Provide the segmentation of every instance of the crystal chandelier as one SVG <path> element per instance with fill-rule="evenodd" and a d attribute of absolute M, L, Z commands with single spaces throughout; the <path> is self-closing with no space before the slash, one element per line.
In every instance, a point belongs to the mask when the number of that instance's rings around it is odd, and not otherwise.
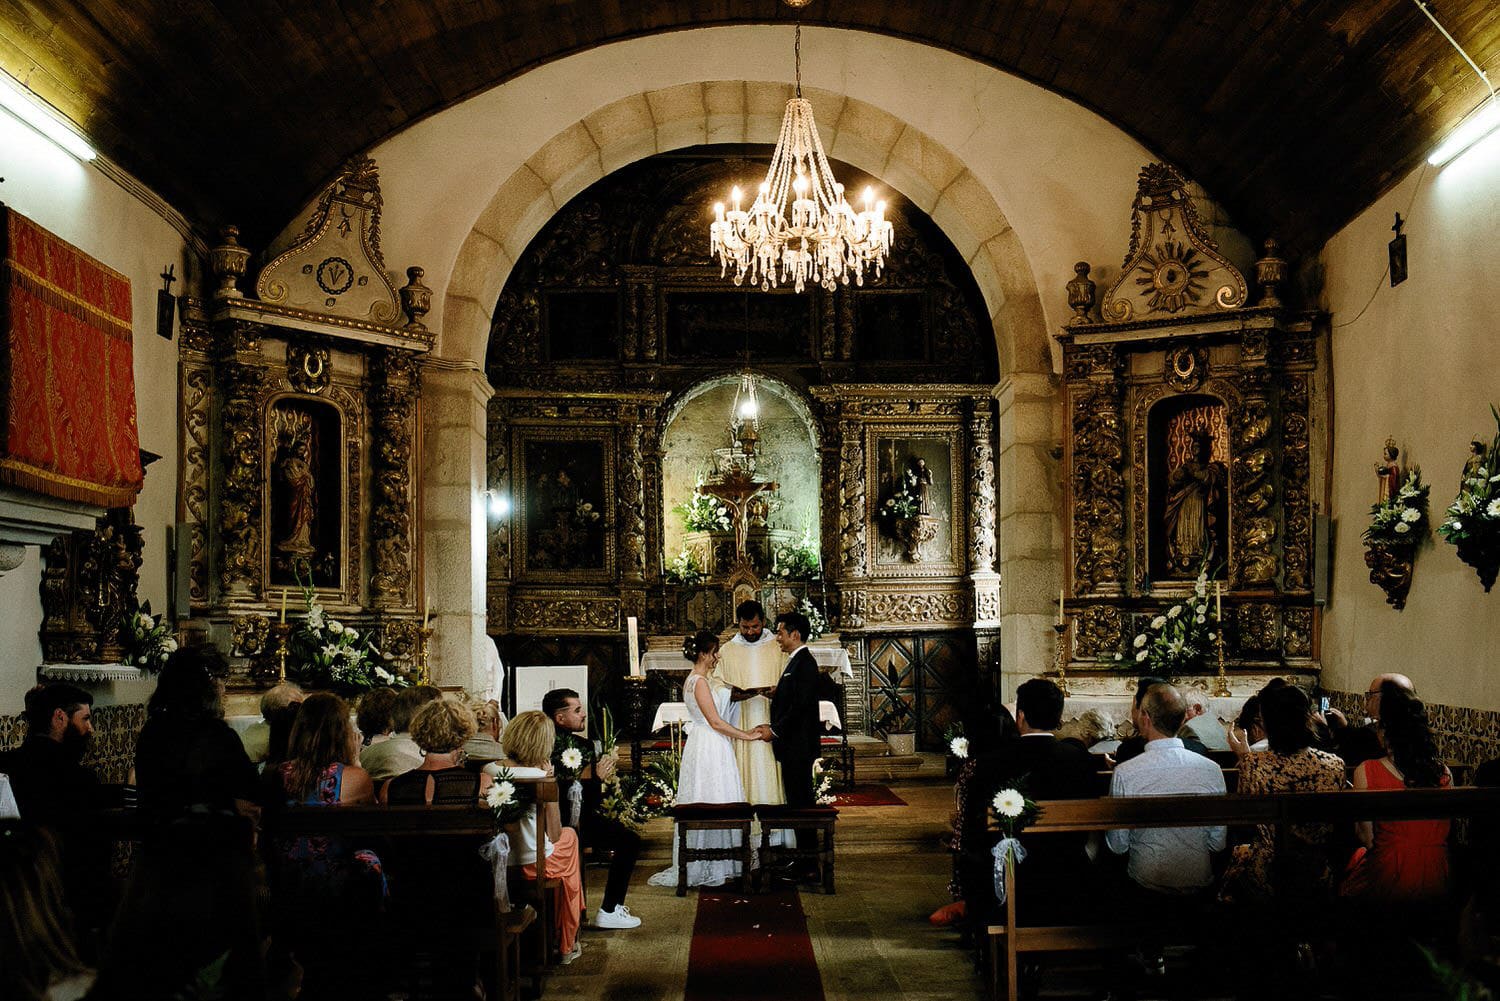
<path fill-rule="evenodd" d="M 717 202 L 710 234 L 712 255 L 720 261 L 722 275 L 732 266 L 736 286 L 747 278 L 765 290 L 787 281 L 800 293 L 809 281 L 831 291 L 840 283 L 862 285 L 867 267 L 879 276 L 891 245 L 893 226 L 885 218 L 886 202 L 876 201 L 872 188 L 864 189 L 862 211 L 855 212 L 844 198 L 844 187 L 834 179 L 817 131 L 810 102 L 802 98 L 800 75 L 800 23 L 795 42 L 796 96 L 787 103 L 780 134 L 766 178 L 748 211 L 741 209 L 742 192 L 737 186 L 732 189 L 729 209 Z"/>

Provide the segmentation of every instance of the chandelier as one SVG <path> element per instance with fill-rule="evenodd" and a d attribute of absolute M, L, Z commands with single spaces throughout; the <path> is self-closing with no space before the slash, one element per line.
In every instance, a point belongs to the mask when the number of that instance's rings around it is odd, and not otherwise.
<path fill-rule="evenodd" d="M 717 202 L 710 234 L 712 255 L 721 262 L 721 276 L 733 266 L 736 286 L 747 279 L 766 290 L 788 282 L 800 293 L 809 281 L 831 291 L 840 283 L 862 285 L 867 267 L 879 276 L 891 245 L 893 226 L 884 217 L 886 202 L 876 200 L 873 189 L 867 187 L 862 195 L 863 210 L 856 212 L 844 198 L 844 186 L 836 181 L 829 165 L 814 122 L 812 106 L 801 94 L 799 23 L 794 48 L 796 72 L 796 96 L 787 103 L 779 137 L 767 175 L 748 211 L 741 208 L 743 195 L 739 186 L 732 189 L 729 209 Z"/>

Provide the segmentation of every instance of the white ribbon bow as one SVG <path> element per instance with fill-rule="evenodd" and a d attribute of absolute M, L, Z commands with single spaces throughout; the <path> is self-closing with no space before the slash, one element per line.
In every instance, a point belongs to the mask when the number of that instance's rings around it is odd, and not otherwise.
<path fill-rule="evenodd" d="M 583 794 L 581 782 L 574 780 L 568 790 L 569 811 L 570 817 L 569 826 L 577 828 L 580 822 Z"/>
<path fill-rule="evenodd" d="M 997 903 L 1004 905 L 1007 898 L 1006 871 L 1006 860 L 1008 856 L 1018 864 L 1026 859 L 1026 849 L 1015 837 L 1005 836 L 991 849 L 994 862 L 994 885 Z"/>
<path fill-rule="evenodd" d="M 508 913 L 511 909 L 508 888 L 507 872 L 509 863 L 510 843 L 507 834 L 501 831 L 491 841 L 481 846 L 479 850 L 481 857 L 490 862 L 492 867 L 493 895 L 500 913 Z"/>

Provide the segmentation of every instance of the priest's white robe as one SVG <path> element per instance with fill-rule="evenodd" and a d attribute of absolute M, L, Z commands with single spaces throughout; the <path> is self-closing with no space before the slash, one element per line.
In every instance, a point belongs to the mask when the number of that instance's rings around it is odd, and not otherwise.
<path fill-rule="evenodd" d="M 786 659 L 769 630 L 763 630 L 759 641 L 751 645 L 738 633 L 721 649 L 721 660 L 716 672 L 718 679 L 742 689 L 770 687 L 778 683 Z M 771 743 L 763 741 L 733 741 L 735 753 L 747 801 L 753 804 L 777 805 L 785 803 L 779 763 L 775 759 Z M 762 695 L 739 702 L 739 727 L 748 730 L 770 721 L 770 700 Z"/>

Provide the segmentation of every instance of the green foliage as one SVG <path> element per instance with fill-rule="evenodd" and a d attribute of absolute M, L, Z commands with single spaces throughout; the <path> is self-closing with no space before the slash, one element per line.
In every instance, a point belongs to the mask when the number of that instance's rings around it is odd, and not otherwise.
<path fill-rule="evenodd" d="M 1373 505 L 1371 509 L 1371 523 L 1362 535 L 1368 544 L 1389 545 L 1414 545 L 1426 536 L 1428 528 L 1428 501 L 1430 486 L 1422 483 L 1419 468 L 1413 468 L 1408 473 L 1397 494 L 1386 501 Z"/>
<path fill-rule="evenodd" d="M 679 554 L 667 563 L 664 572 L 667 582 L 692 587 L 702 581 L 706 575 L 705 568 L 701 565 L 697 551 L 690 547 L 685 547 Z"/>

